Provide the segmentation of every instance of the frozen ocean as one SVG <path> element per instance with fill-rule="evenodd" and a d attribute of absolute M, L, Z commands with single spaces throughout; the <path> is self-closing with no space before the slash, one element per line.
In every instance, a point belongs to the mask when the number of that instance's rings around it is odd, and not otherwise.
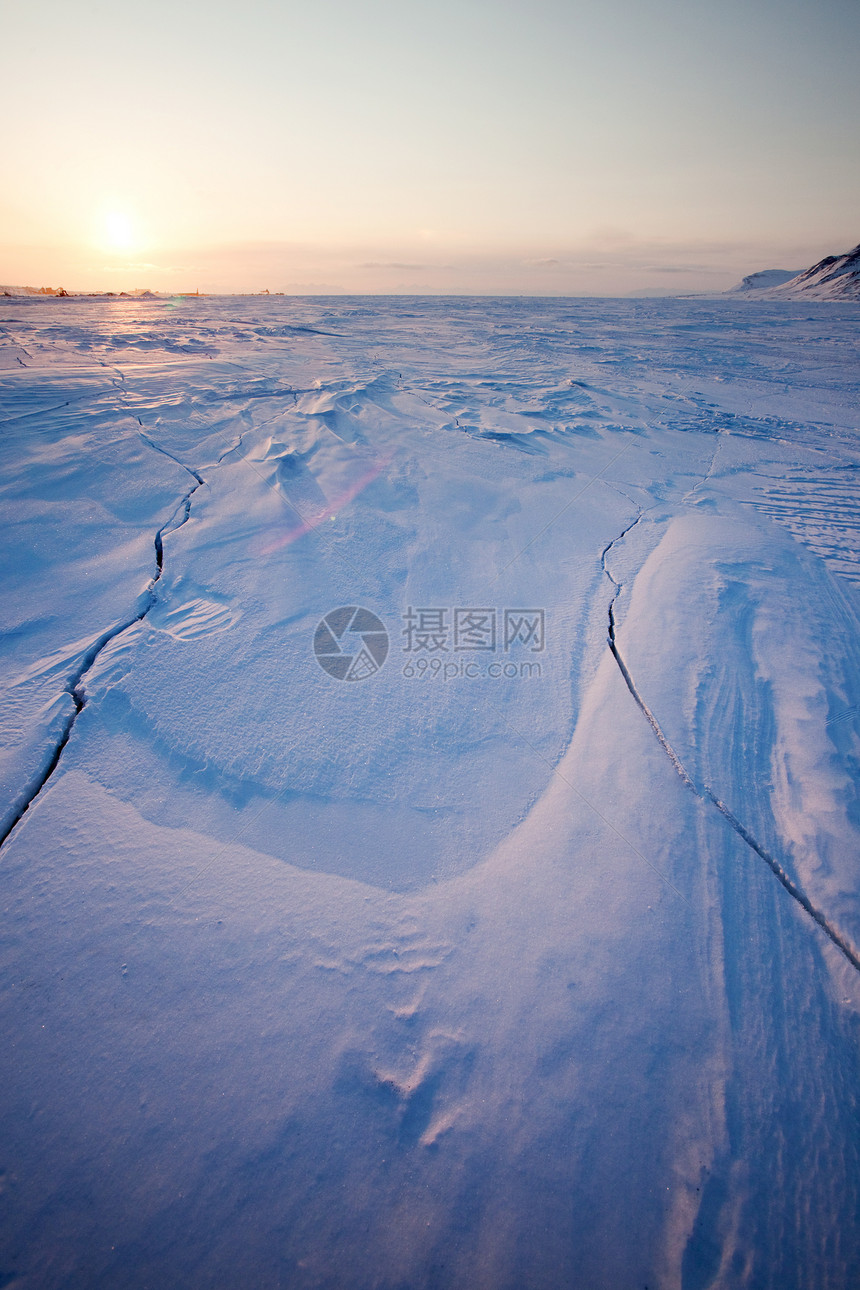
<path fill-rule="evenodd" d="M 0 1288 L 27 1290 L 854 1290 L 860 1269 L 860 304 L 739 299 L 255 298 L 0 300 L 0 438 L 4 560 L 0 782 Z"/>

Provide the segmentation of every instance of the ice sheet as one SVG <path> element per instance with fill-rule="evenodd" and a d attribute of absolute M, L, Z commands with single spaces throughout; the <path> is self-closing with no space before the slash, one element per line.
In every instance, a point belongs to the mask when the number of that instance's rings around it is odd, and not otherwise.
<path fill-rule="evenodd" d="M 2 806 L 0 1285 L 49 1287 L 559 1287 L 851 1287 L 860 1263 L 858 776 L 860 729 L 857 308 L 738 299 L 634 301 L 206 298 L 183 301 L 18 300 L 0 303 L 0 419 L 5 535 Z M 362 680 L 336 680 L 313 651 L 322 620 L 358 649 L 340 608 L 364 607 L 388 630 L 387 657 Z"/>

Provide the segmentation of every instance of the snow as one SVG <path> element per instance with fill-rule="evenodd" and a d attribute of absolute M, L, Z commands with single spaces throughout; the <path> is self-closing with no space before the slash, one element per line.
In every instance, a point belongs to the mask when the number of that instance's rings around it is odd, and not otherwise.
<path fill-rule="evenodd" d="M 0 1286 L 488 1288 L 853 1287 L 860 1262 L 860 1145 L 858 1141 L 860 592 L 857 306 L 770 300 L 755 300 L 17 299 L 0 302 L 0 417 L 5 538 L 2 799 Z M 341 607 L 363 607 L 384 622 L 390 642 L 382 667 L 375 637 L 364 679 L 337 681 L 313 653 L 319 623 Z M 329 618 L 355 656 L 372 619 Z"/>
<path fill-rule="evenodd" d="M 802 270 L 769 269 L 756 272 L 746 276 L 730 291 L 734 293 L 765 289 L 782 285 L 797 276 Z"/>
<path fill-rule="evenodd" d="M 845 254 L 828 256 L 805 270 L 794 273 L 781 270 L 767 270 L 747 276 L 731 291 L 747 293 L 766 290 L 771 298 L 838 300 L 857 300 L 860 296 L 860 244 Z"/>

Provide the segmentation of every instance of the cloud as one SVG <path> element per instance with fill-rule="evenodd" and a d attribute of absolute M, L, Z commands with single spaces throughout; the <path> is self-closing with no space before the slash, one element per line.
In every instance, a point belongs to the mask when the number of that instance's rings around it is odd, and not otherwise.
<path fill-rule="evenodd" d="M 364 261 L 355 266 L 360 269 L 410 271 L 453 271 L 455 266 L 447 264 L 436 264 L 393 261 Z"/>
<path fill-rule="evenodd" d="M 103 265 L 101 271 L 108 273 L 147 272 L 167 273 L 168 274 L 186 271 L 185 266 L 162 265 L 146 262 L 127 262 L 127 263 Z"/>
<path fill-rule="evenodd" d="M 723 268 L 718 266 L 697 264 L 684 264 L 676 265 L 669 264 L 665 265 L 646 265 L 642 267 L 648 272 L 667 274 L 681 274 L 700 273 L 709 274 L 726 272 Z"/>

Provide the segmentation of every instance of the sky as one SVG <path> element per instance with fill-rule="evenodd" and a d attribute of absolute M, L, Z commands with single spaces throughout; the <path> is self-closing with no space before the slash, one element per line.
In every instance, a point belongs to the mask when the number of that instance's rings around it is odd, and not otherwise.
<path fill-rule="evenodd" d="M 0 283 L 86 290 L 241 291 L 599 295 L 723 290 L 747 273 L 768 267 L 799 268 L 860 242 L 860 2 L 849 0 L 403 0 L 243 0 L 111 0 L 0 0 L 0 110 L 4 180 L 0 188 Z"/>

